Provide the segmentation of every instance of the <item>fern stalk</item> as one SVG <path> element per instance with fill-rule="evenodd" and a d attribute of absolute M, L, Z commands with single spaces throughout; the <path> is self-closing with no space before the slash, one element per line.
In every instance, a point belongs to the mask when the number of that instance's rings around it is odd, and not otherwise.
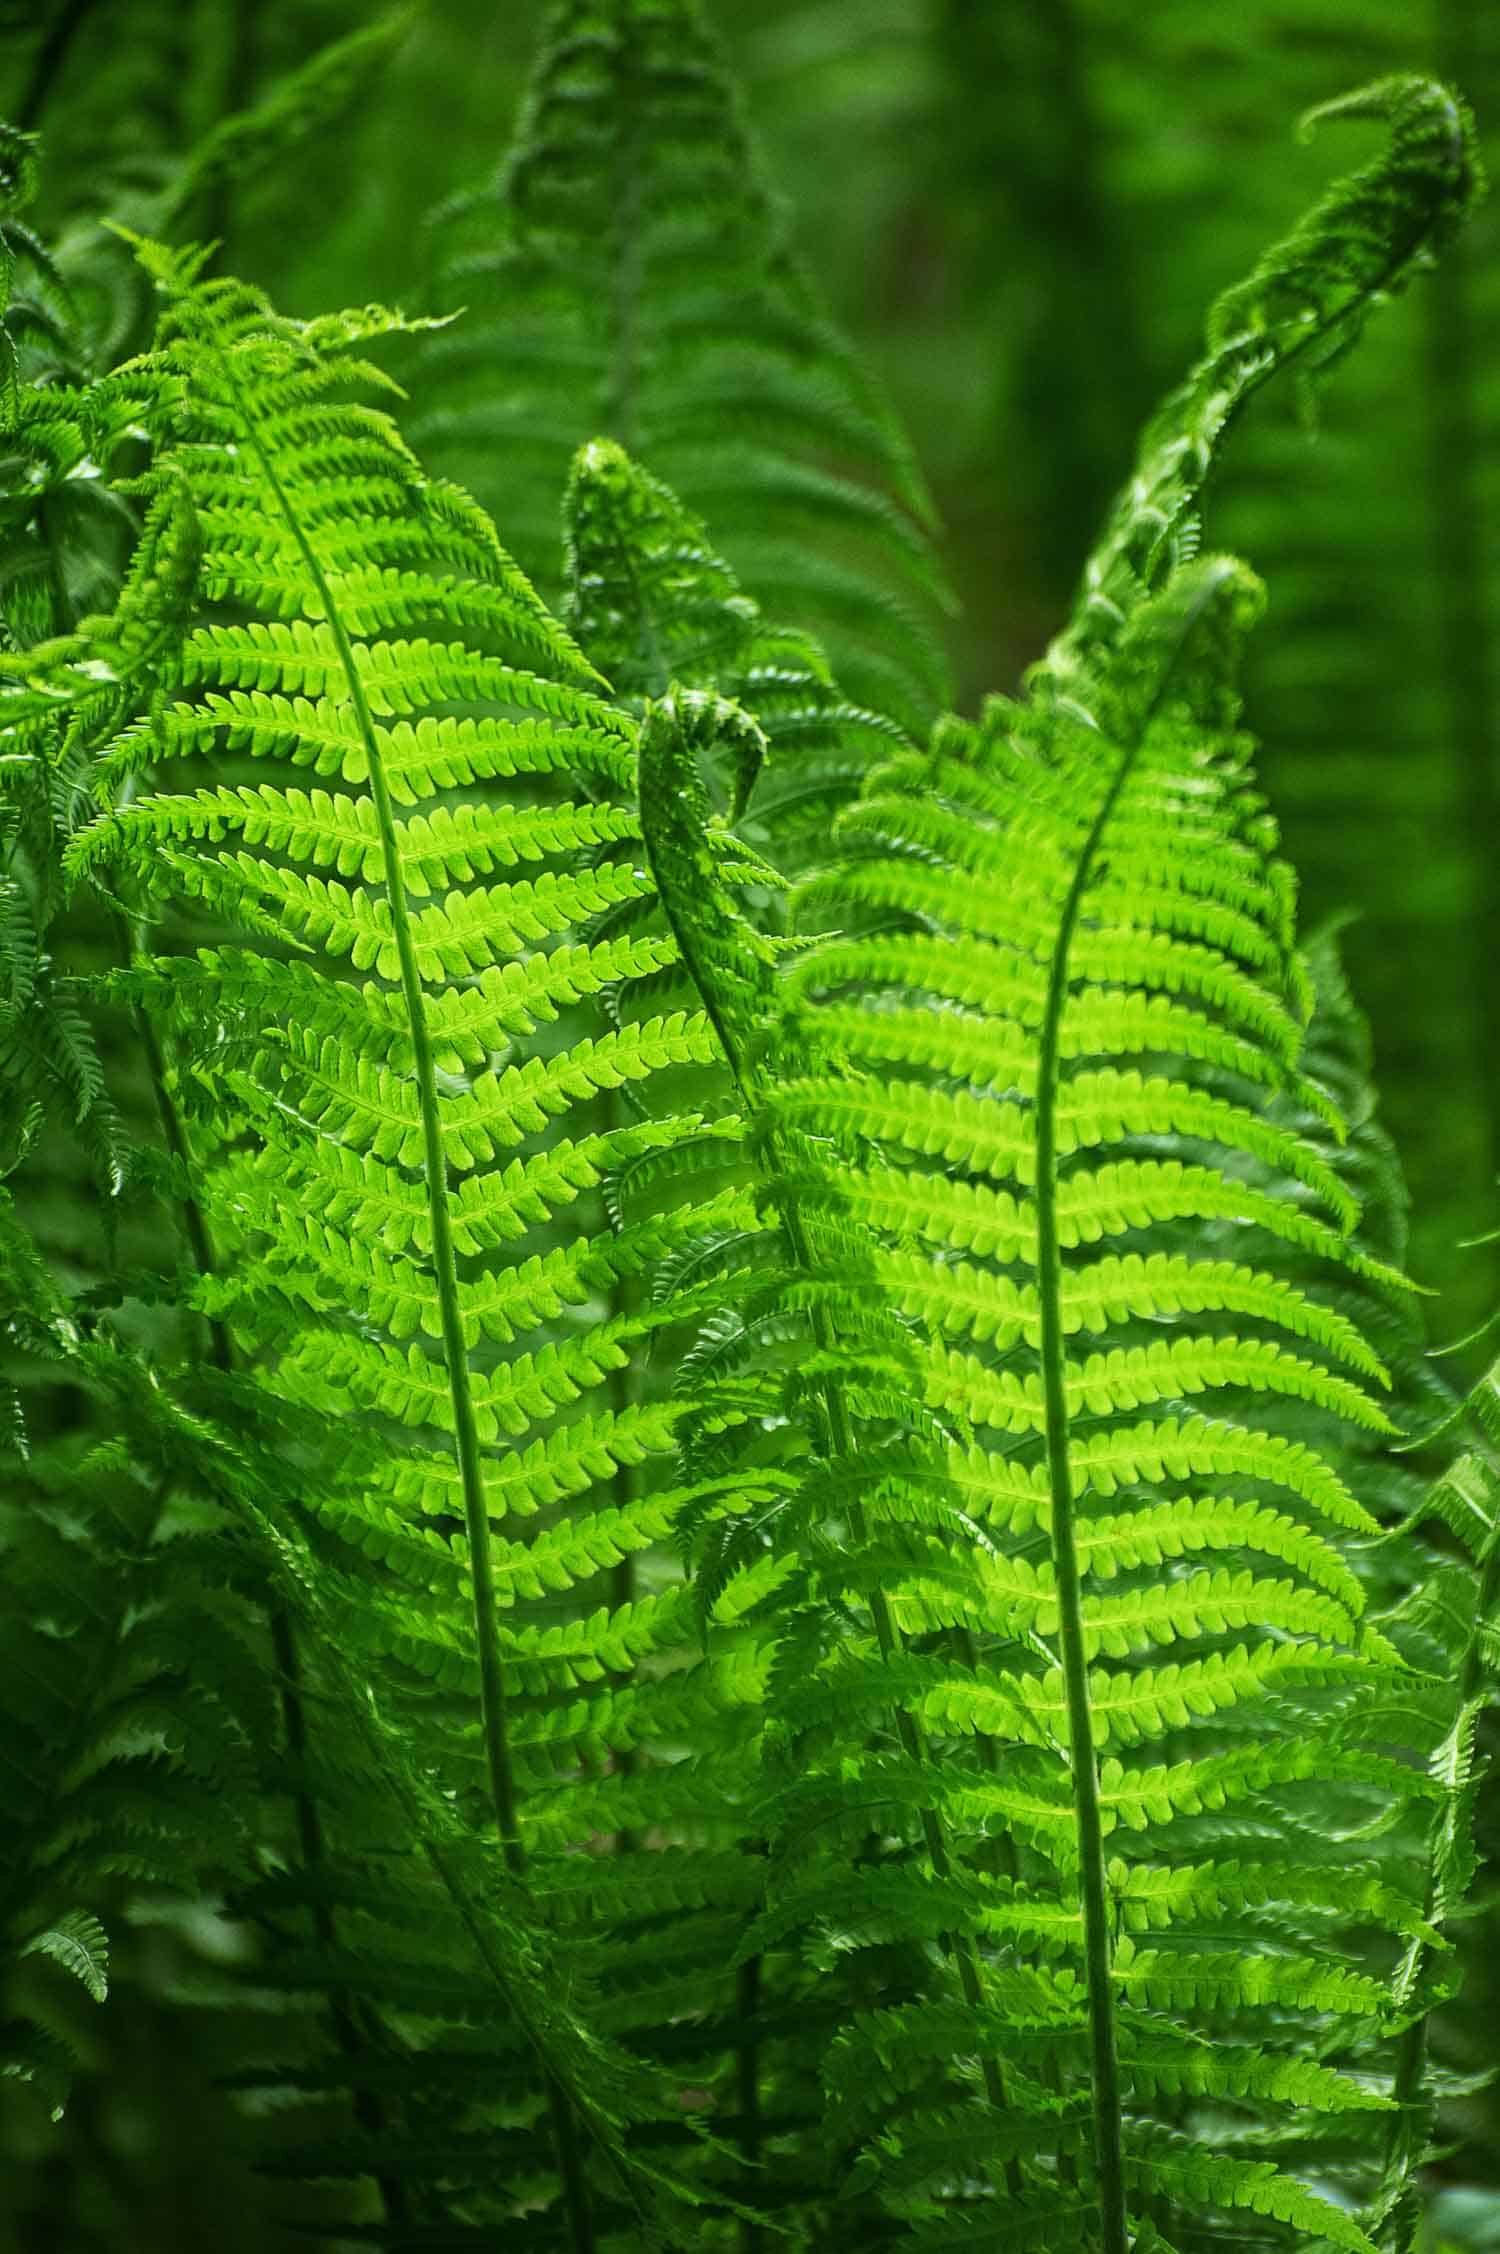
<path fill-rule="evenodd" d="M 432 1234 L 432 1259 L 455 1429 L 469 1552 L 486 1763 L 497 1830 L 506 1866 L 519 1885 L 526 1884 L 526 1857 L 518 1826 L 516 1789 L 508 1736 L 506 1684 L 497 1628 L 496 1592 L 489 1521 L 460 1306 L 433 1053 L 396 834 L 394 809 L 372 714 L 345 627 L 313 545 L 288 498 L 239 388 L 229 357 L 215 341 L 216 357 L 272 496 L 296 544 L 329 626 L 366 757 L 402 994 L 410 1032 L 424 1149 L 424 1176 Z M 549 2073 L 548 2100 L 574 2254 L 593 2254 L 595 2242 L 576 2119 L 567 2095 Z"/>
<path fill-rule="evenodd" d="M 1181 618 L 1177 649 L 1164 665 L 1084 839 L 1063 906 L 1051 959 L 1038 1056 L 1036 1159 L 1037 1274 L 1047 1462 L 1051 1501 L 1051 1537 L 1059 1613 L 1059 1642 L 1067 1704 L 1088 2004 L 1094 2129 L 1104 2254 L 1129 2254 L 1109 1910 L 1075 1523 L 1063 1338 L 1062 1265 L 1057 1207 L 1058 1177 L 1057 1133 L 1060 1039 L 1074 932 L 1102 838 L 1171 680 L 1175 656 L 1222 583 L 1219 574 L 1207 575 L 1194 603 Z"/>
<path fill-rule="evenodd" d="M 634 40 L 627 35 L 613 50 L 615 98 L 625 137 L 614 168 L 615 242 L 610 300 L 611 348 L 604 411 L 606 428 L 630 451 L 636 450 L 637 399 L 642 301 L 642 267 L 640 211 L 643 168 L 638 155 L 638 71 Z"/>
<path fill-rule="evenodd" d="M 25 91 L 17 105 L 16 122 L 22 131 L 30 131 L 37 125 L 73 42 L 96 5 L 96 0 L 70 0 L 70 4 L 59 9 L 43 34 Z"/>
<path fill-rule="evenodd" d="M 1128 2254 L 1120 2112 L 1120 2090 L 1111 1977 L 1111 1951 L 1098 1781 L 1082 1617 L 1081 1582 L 1075 1538 L 1061 1310 L 1061 1259 L 1057 1215 L 1056 1109 L 1059 1079 L 1059 1041 L 1072 935 L 1097 844 L 1133 760 L 1134 745 L 1121 763 L 1077 864 L 1053 952 L 1038 1061 L 1036 1152 L 1037 1267 L 1047 1463 L 1051 1497 L 1051 1535 L 1059 1611 L 1059 1641 L 1066 1690 L 1088 1996 L 1094 2127 L 1104 2254 Z"/>
<path fill-rule="evenodd" d="M 1477 332 L 1476 267 L 1468 244 L 1460 240 L 1436 269 L 1425 304 L 1426 430 L 1432 570 L 1437 596 L 1438 675 L 1467 837 L 1479 846 L 1470 856 L 1473 993 L 1486 997 L 1500 953 L 1500 880 L 1487 844 L 1500 832 L 1500 748 L 1495 721 L 1500 685 L 1493 656 L 1484 510 L 1471 468 L 1486 451 L 1479 404 L 1484 341 Z M 1450 83 L 1465 87 L 1479 81 L 1475 10 L 1450 0 L 1438 0 L 1436 29 L 1443 73 Z M 1481 1035 L 1481 1177 L 1493 1177 L 1500 1106 L 1500 1069 L 1492 1044 Z M 1488 1299 L 1495 1299 L 1493 1266 Z"/>

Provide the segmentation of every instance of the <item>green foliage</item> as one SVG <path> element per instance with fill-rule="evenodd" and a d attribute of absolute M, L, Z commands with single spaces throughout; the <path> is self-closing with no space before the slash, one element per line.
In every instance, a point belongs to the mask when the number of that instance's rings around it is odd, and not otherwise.
<path fill-rule="evenodd" d="M 4 647 L 0 655 L 4 1166 L 0 1261 L 5 1498 L 7 2074 L 55 2113 L 92 2079 L 115 1959 L 164 1902 L 215 1908 L 242 1938 L 242 1976 L 172 2009 L 256 2025 L 232 2072 L 259 2169 L 288 2188 L 269 2230 L 398 2248 L 1058 2247 L 1114 2254 L 1301 2246 L 1415 2254 L 1442 2074 L 1429 2049 L 1476 1878 L 1475 1807 L 1495 1658 L 1500 1379 L 1456 1399 L 1427 1366 L 1403 1260 L 1406 1191 L 1369 1091 L 1368 1043 L 1328 932 L 1306 947 L 1238 700 L 1261 588 L 1243 563 L 1197 550 L 1204 491 L 1231 423 L 1272 375 L 1330 367 L 1463 220 L 1475 183 L 1467 114 L 1435 81 L 1391 78 L 1328 107 L 1384 124 L 1385 152 L 1321 199 L 1211 310 L 1204 357 L 1153 418 L 1061 632 L 1017 699 L 937 720 L 942 583 L 905 441 L 796 263 L 705 25 L 676 0 L 555 9 L 499 185 L 441 220 L 441 315 L 279 313 L 265 291 L 122 226 L 158 316 L 150 343 L 72 314 L 65 276 L 26 228 L 33 145 L 7 140 Z M 318 53 L 149 184 L 161 219 L 222 203 L 364 86 L 402 29 L 385 22 Z"/>
<path fill-rule="evenodd" d="M 797 259 L 742 122 L 716 43 L 693 0 L 563 0 L 550 12 L 516 136 L 491 188 L 453 199 L 440 216 L 438 302 L 468 308 L 465 322 L 428 346 L 421 360 L 429 406 L 413 425 L 418 444 L 440 464 L 461 460 L 482 498 L 500 507 L 520 561 L 546 586 L 556 578 L 555 494 L 574 447 L 603 431 L 640 457 L 710 519 L 751 591 L 800 628 L 822 636 L 851 695 L 921 727 L 946 694 L 935 630 L 945 595 L 930 543 L 930 506 L 905 442 L 873 380 L 832 328 Z"/>

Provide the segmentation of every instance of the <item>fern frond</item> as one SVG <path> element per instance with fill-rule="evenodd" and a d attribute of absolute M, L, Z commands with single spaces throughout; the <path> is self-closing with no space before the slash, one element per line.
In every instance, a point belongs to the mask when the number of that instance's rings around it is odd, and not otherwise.
<path fill-rule="evenodd" d="M 1020 1856 L 1043 1856 L 1077 1935 L 1090 2026 L 1095 2210 L 1108 2254 L 1125 2254 L 1134 2142 L 1115 2061 L 1146 2012 L 1209 2013 L 1222 2034 L 1260 2005 L 1326 2022 L 1382 2021 L 1387 2006 L 1325 1871 L 1282 1906 L 1296 1935 L 1317 1912 L 1347 1935 L 1322 1958 L 1217 1950 L 1216 1927 L 1270 1903 L 1312 1781 L 1347 1810 L 1382 1804 L 1397 1829 L 1422 1785 L 1341 1717 L 1377 1713 L 1400 1659 L 1329 1533 L 1377 1526 L 1342 1472 L 1340 1434 L 1394 1429 L 1365 1386 L 1388 1383 L 1379 1351 L 1336 1294 L 1337 1272 L 1388 1292 L 1390 1270 L 1357 1236 L 1359 1208 L 1336 1154 L 1343 1121 L 1298 1060 L 1313 991 L 1293 933 L 1292 890 L 1236 724 L 1233 675 L 1259 592 L 1241 566 L 1186 557 L 1196 499 L 1229 415 L 1279 364 L 1321 336 L 1348 340 L 1374 299 L 1462 212 L 1470 179 L 1462 119 L 1443 90 L 1412 83 L 1370 97 L 1393 124 L 1389 154 L 1324 204 L 1213 317 L 1208 358 L 1154 424 L 1064 635 L 1032 677 L 1025 706 L 993 702 L 977 729 L 944 723 L 927 758 L 876 770 L 837 824 L 838 859 L 798 889 L 800 927 L 848 933 L 814 942 L 787 974 L 781 1073 L 764 1101 L 790 1167 L 775 1196 L 835 1263 L 858 1221 L 878 1234 L 866 1289 L 902 1310 L 914 1396 L 950 1425 L 949 1491 L 970 1519 L 934 1517 L 931 1472 L 882 1485 L 878 1532 L 850 1518 L 853 1552 L 829 1587 L 883 1586 L 906 1634 L 965 1636 L 973 1680 L 916 1689 L 923 1722 L 986 1754 L 940 1795 L 950 1837 L 1008 1827 Z M 1243 2203 L 1294 2227 L 1323 2229 L 1320 2205 L 1292 2178 L 1228 2168 L 1196 2140 L 1162 2198 L 1161 2213 Z M 1103 1842 L 1177 1838 L 1173 1867 L 1195 1905 L 1174 1923 L 1170 1953 L 1143 1951 L 1122 1922 L 1135 1852 L 1110 1877 Z M 1261 1868 L 1230 1908 L 1188 1873 L 1235 1861 L 1235 1809 L 1264 1836 Z M 833 1267 L 826 1300 L 852 1349 L 851 1399 L 868 1386 L 850 1289 Z M 1389 1935 L 1425 1922 L 1401 1886 L 1363 1897 Z M 1215 1222 L 1211 1249 L 1167 1230 L 1191 1218 Z M 1027 1553 L 1033 1526 L 1050 1532 L 1051 1564 Z M 1283 1557 L 1294 1578 L 1262 1571 L 1256 1552 Z M 1180 1669 L 1154 1667 L 1160 1644 L 1181 1647 Z M 1157 1759 L 1187 1730 L 1202 1750 Z M 705 991 L 724 968 L 688 960 Z M 1211 1388 L 1215 1417 L 1186 1413 Z"/>
<path fill-rule="evenodd" d="M 522 561 L 546 585 L 555 571 L 554 501 L 574 449 L 603 432 L 637 455 L 713 522 L 746 586 L 771 612 L 820 637 L 855 702 L 919 728 L 944 695 L 936 628 L 947 598 L 928 538 L 929 504 L 890 409 L 820 307 L 765 184 L 718 47 L 695 4 L 564 0 L 551 11 L 514 144 L 489 188 L 450 201 L 441 214 L 439 299 L 469 308 L 464 323 L 426 345 L 421 363 L 429 405 L 414 427 L 425 452 L 503 506 Z M 693 680 L 674 651 L 670 677 Z"/>
<path fill-rule="evenodd" d="M 356 350 L 401 324 L 379 313 L 296 325 L 236 283 L 195 281 L 191 266 L 147 244 L 141 252 L 169 305 L 162 343 L 133 376 L 161 466 L 201 507 L 203 599 L 170 658 L 168 689 L 144 724 L 128 724 L 98 769 L 105 810 L 70 848 L 74 877 L 187 904 L 249 941 L 145 958 L 114 980 L 173 1041 L 197 1208 L 230 1256 L 192 1288 L 192 1302 L 253 1356 L 259 1401 L 323 1430 L 357 1403 L 374 1449 L 309 1481 L 295 1515 L 311 1537 L 312 1633 L 359 1651 L 396 1717 L 424 1715 L 426 1753 L 384 1750 L 410 1773 L 437 1759 L 468 1812 L 489 1801 L 518 1927 L 533 1929 L 521 1785 L 618 1733 L 620 1758 L 707 1724 L 710 1676 L 687 1699 L 616 1692 L 591 1634 L 568 1671 L 596 1686 L 585 1716 L 515 1713 L 506 1648 L 525 1656 L 564 1591 L 591 1618 L 598 1577 L 631 1551 L 663 1546 L 686 1499 L 648 1481 L 630 1511 L 607 1505 L 514 1548 L 496 1544 L 492 1517 L 586 1490 L 669 1449 L 676 1420 L 653 1408 L 590 1416 L 591 1402 L 639 1345 L 698 1313 L 699 1291 L 600 1316 L 597 1300 L 742 1211 L 733 1199 L 513 1260 L 493 1256 L 599 1184 L 605 1167 L 714 1139 L 719 1129 L 660 1102 L 656 1122 L 597 1133 L 600 1093 L 676 1076 L 679 1087 L 718 1053 L 702 1013 L 628 1016 L 612 1030 L 536 1042 L 561 1014 L 671 963 L 669 940 L 589 932 L 620 903 L 649 905 L 650 881 L 627 860 L 635 819 L 603 803 L 524 796 L 554 776 L 616 778 L 633 757 L 633 729 L 462 496 L 425 478 L 384 412 L 343 403 L 333 377 L 366 384 Z M 574 2243 L 587 2244 L 590 2164 L 650 2205 L 641 2165 L 627 2158 L 577 2014 L 542 2041 L 538 2064 L 558 2143 L 558 2188 Z M 241 782 L 244 758 L 317 769 L 327 788 Z M 157 760 L 206 770 L 197 791 L 143 789 Z M 461 1552 L 423 1539 L 422 1510 L 463 1524 Z M 514 807 L 463 792 L 515 777 Z M 374 1558 L 384 1576 L 378 1598 L 352 1601 Z M 423 1704 L 434 1688 L 457 1709 L 437 1725 Z"/>

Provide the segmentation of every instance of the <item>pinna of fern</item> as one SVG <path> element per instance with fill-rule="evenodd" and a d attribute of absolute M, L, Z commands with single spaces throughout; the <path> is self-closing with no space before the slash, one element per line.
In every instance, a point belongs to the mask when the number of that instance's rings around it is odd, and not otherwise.
<path fill-rule="evenodd" d="M 1 1441 L 7 1706 L 5 1847 L 0 1862 L 0 1965 L 7 1987 L 4 2074 L 36 2083 L 60 2114 L 79 2060 L 55 1983 L 68 1973 L 98 2003 L 107 1996 L 111 1934 L 125 1905 L 146 1896 L 193 1899 L 247 1877 L 259 1814 L 259 1748 L 275 1739 L 273 1681 L 254 1656 L 262 1575 L 231 1497 L 249 1475 L 243 1454 L 172 1396 L 118 1332 L 112 1312 L 64 1294 L 23 1224 L 11 1192 L 0 1190 L 0 1339 L 14 1412 Z M 59 1435 L 57 1404 L 62 1389 L 85 1410 Z"/>
<path fill-rule="evenodd" d="M 59 971 L 56 928 L 66 903 L 60 868 L 62 843 L 85 782 L 82 746 L 130 708 L 149 679 L 151 656 L 192 565 L 180 512 L 163 496 L 141 540 L 130 502 L 97 468 L 96 454 L 109 451 L 99 387 L 83 381 L 85 347 L 66 287 L 51 257 L 22 217 L 34 191 L 37 161 L 33 138 L 0 125 L 0 161 L 7 178 L 0 227 L 0 337 L 6 357 L 0 414 L 6 469 L 0 540 L 0 706 L 6 737 L 0 783 L 0 1137 L 11 1148 L 47 1107 L 72 1120 L 98 1182 L 117 1193 L 124 1176 L 127 1139 L 77 992 Z M 94 658 L 94 670 L 60 687 L 61 660 L 86 618 L 89 628 L 73 649 Z M 132 553 L 128 587 L 119 582 Z"/>
<path fill-rule="evenodd" d="M 1384 2160 L 1372 2225 L 1379 2243 L 1393 2254 L 1412 2254 L 1423 2236 L 1421 2164 L 1429 2157 L 1438 2087 L 1429 2032 L 1432 2013 L 1455 1985 L 1440 1944 L 1451 1942 L 1476 1876 L 1475 1811 L 1486 1764 L 1478 1743 L 1482 1716 L 1495 1702 L 1500 1673 L 1500 1370 L 1494 1365 L 1426 1440 L 1458 1438 L 1463 1445 L 1394 1531 L 1394 1540 L 1420 1542 L 1420 1574 L 1384 1622 L 1412 1666 L 1425 1676 L 1420 1699 L 1403 1698 L 1400 1714 L 1413 1755 L 1423 1760 L 1439 1794 L 1429 1823 L 1423 1909 L 1433 1936 L 1412 1935 L 1392 1976 L 1392 2018 L 1399 2035 Z M 1420 1712 L 1424 1728 L 1412 1733 L 1409 1717 Z"/>

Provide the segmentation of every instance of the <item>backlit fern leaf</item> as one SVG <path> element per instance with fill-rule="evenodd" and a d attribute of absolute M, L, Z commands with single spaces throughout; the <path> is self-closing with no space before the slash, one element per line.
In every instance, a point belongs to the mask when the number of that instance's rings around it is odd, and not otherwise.
<path fill-rule="evenodd" d="M 694 1291 L 612 1313 L 597 1296 L 719 1223 L 720 1208 L 667 1207 L 614 1239 L 562 1241 L 518 1263 L 509 1248 L 626 1158 L 706 1139 L 698 1116 L 594 1132 L 600 1092 L 699 1069 L 717 1053 L 701 1013 L 660 1012 L 570 1039 L 535 1039 L 561 1012 L 671 961 L 670 941 L 583 936 L 606 909 L 649 892 L 645 874 L 607 849 L 631 843 L 634 820 L 596 800 L 497 805 L 487 786 L 513 778 L 617 774 L 633 760 L 634 725 L 539 604 L 467 497 L 424 477 L 383 411 L 339 397 L 376 383 L 364 347 L 395 321 L 376 312 L 294 325 L 235 283 L 198 283 L 190 263 L 142 249 L 169 307 L 161 345 L 131 376 L 158 445 L 159 474 L 179 478 L 201 526 L 203 603 L 174 657 L 169 690 L 99 765 L 102 798 L 134 776 L 133 793 L 73 841 L 74 876 L 209 913 L 217 943 L 195 955 L 154 954 L 107 982 L 149 1012 L 172 1043 L 196 1201 L 219 1258 L 189 1297 L 254 1362 L 256 1392 L 317 1429 L 353 1408 L 378 1446 L 310 1474 L 303 1498 L 344 1642 L 423 1716 L 423 1747 L 474 1811 L 489 1801 L 511 1887 L 528 1883 L 527 1822 L 556 1793 L 556 1828 L 569 1838 L 570 1746 L 716 1733 L 717 1668 L 617 1697 L 610 1685 L 610 1611 L 579 1603 L 566 1674 L 597 1686 L 578 1719 L 548 1718 L 563 1671 L 543 1668 L 536 1710 L 506 1687 L 506 1647 L 527 1656 L 563 1593 L 594 1583 L 622 1554 L 664 1541 L 688 1495 L 645 1487 L 630 1513 L 579 1504 L 617 1466 L 666 1453 L 676 1419 L 658 1407 L 603 1409 L 602 1387 L 633 1351 L 698 1311 Z M 614 2105 L 565 2088 L 567 2042 L 544 2060 L 570 2228 L 581 2231 L 588 2197 L 574 2115 L 590 2122 L 639 2198 L 644 2176 L 622 2158 Z M 497 1543 L 492 1521 L 568 1497 L 573 1515 L 533 1543 Z M 352 1603 L 360 1579 L 343 1560 L 382 1560 L 380 1593 Z M 156 763 L 203 786 L 161 794 L 141 787 Z M 400 574 L 400 603 L 370 598 L 375 565 Z M 316 797 L 291 780 L 308 763 L 327 780 Z M 239 782 L 244 758 L 279 779 Z"/>
<path fill-rule="evenodd" d="M 966 1638 L 977 1698 L 998 1669 L 981 1737 L 990 1773 L 946 1766 L 898 1791 L 962 1839 L 1000 1826 L 1070 1919 L 1047 1926 L 1049 1949 L 1069 1934 L 1089 2030 L 1092 2151 L 1055 2144 L 1060 2173 L 1091 2169 L 1100 2245 L 1124 2254 L 1135 2209 L 1177 2235 L 1203 2207 L 1243 2207 L 1353 2248 L 1369 2241 L 1291 2173 L 1137 2129 L 1120 2045 L 1157 2009 L 1284 2056 L 1300 2009 L 1324 2052 L 1361 2062 L 1387 2011 L 1378 1963 L 1416 1912 L 1378 1878 L 1352 1911 L 1332 1869 L 1278 1897 L 1274 1870 L 1296 1866 L 1310 1785 L 1351 1825 L 1373 1804 L 1409 1843 L 1403 1810 L 1424 1788 L 1401 1762 L 1362 1748 L 1351 1716 L 1376 1713 L 1396 1648 L 1364 1620 L 1365 1590 L 1335 1557 L 1339 1530 L 1376 1530 L 1322 1438 L 1336 1427 L 1389 1431 L 1370 1347 L 1255 1249 L 1276 1199 L 1328 1260 L 1390 1290 L 1393 1279 L 1352 1239 L 1359 1208 L 1335 1166 L 1267 1102 L 1274 1093 L 1327 1132 L 1331 1103 L 1297 1068 L 1311 993 L 1292 927 L 1292 890 L 1236 724 L 1233 675 L 1259 593 L 1237 564 L 1177 560 L 1216 439 L 1240 399 L 1315 337 L 1343 344 L 1377 295 L 1462 206 L 1468 179 L 1461 119 L 1441 90 L 1403 82 L 1367 98 L 1393 118 L 1392 154 L 1333 196 L 1214 315 L 1209 358 L 1148 432 L 1140 468 L 1086 577 L 1077 615 L 1017 707 L 994 703 L 979 729 L 939 728 L 930 757 L 875 774 L 839 825 L 849 858 L 803 888 L 804 922 L 848 921 L 855 936 L 816 945 L 790 974 L 799 1003 L 779 1050 L 812 1062 L 764 1091 L 768 1130 L 784 1151 L 826 1145 L 780 1192 L 831 1266 L 823 1300 L 839 1339 L 809 1365 L 866 1397 L 876 1278 L 921 1332 L 956 1327 L 976 1350 L 908 1345 L 909 1382 L 966 1453 L 973 1434 L 1028 1497 L 1039 1472 L 1052 1555 L 975 1546 L 973 1522 L 905 1503 L 897 1471 L 822 1587 L 879 1590 L 905 1635 Z M 1170 1645 L 1189 1669 L 1218 1662 L 1217 1696 L 1138 1707 L 1121 1754 L 1098 1757 L 1091 1704 L 1111 1702 L 1095 1658 L 1153 1660 Z M 1142 1949 L 1117 1925 L 1136 1855 L 1112 1879 L 1103 1848 L 1138 1836 L 1152 1860 L 1222 1869 L 1189 1889 L 1167 1953 Z M 1226 1259 L 1165 1259 L 1140 1240 L 1125 1179 L 1149 1185 L 1154 1218 L 1196 1210 L 1212 1183 L 1243 1228 L 1216 1232 Z M 862 1307 L 839 1272 L 851 1209 L 879 1215 L 888 1179 L 922 1159 L 917 1189 L 885 1210 L 897 1241 L 872 1258 Z M 959 1192 L 992 1219 L 991 1260 L 954 1266 Z M 1315 1407 L 1314 1442 L 1282 1436 L 1270 1411 L 1278 1391 Z M 713 911 L 681 905 L 701 926 L 703 988 L 743 975 L 713 966 Z M 1275 1915 L 1282 1946 L 1246 1954 L 1235 1921 Z M 1238 1878 L 1235 1820 L 1244 1806 L 1262 1875 Z M 869 1761 L 850 1753 L 841 1790 L 855 1823 Z M 1272 1506 L 1265 1532 L 1291 1579 L 1257 1560 L 1256 1513 Z M 1044 1669 L 1063 1694 L 1046 1726 L 1034 1686 Z M 1301 1685 L 1275 1677 L 1282 1649 L 1309 1668 Z M 1079 1240 L 1111 1240 L 1102 1259 L 1076 1258 Z M 1181 1562 L 1159 1570 L 1175 1521 Z M 873 1797 L 897 1792 L 887 1763 Z M 1010 1948 L 1027 1946 L 1012 1904 Z M 1299 2134 L 1279 2147 L 1295 2171 Z"/>

